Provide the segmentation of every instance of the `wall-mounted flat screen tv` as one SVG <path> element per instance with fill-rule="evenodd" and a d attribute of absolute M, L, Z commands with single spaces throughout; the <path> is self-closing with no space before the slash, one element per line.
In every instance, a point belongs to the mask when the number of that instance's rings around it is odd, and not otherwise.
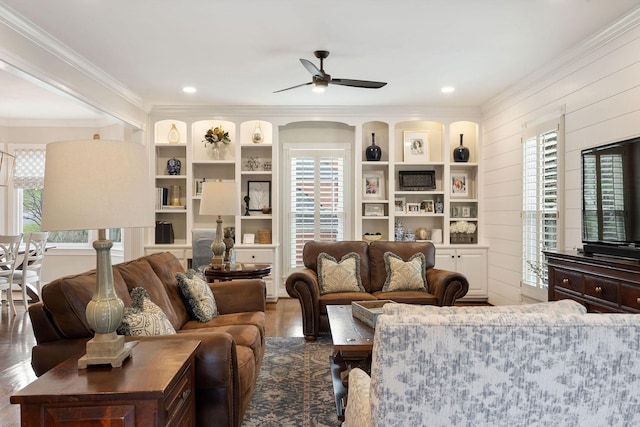
<path fill-rule="evenodd" d="M 640 258 L 640 137 L 630 139 L 581 151 L 582 167 L 582 239 L 585 252 L 636 258 Z"/>

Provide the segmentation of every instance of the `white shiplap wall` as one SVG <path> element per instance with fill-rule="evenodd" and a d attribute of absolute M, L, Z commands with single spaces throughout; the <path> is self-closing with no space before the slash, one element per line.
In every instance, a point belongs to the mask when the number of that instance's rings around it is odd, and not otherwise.
<path fill-rule="evenodd" d="M 538 70 L 516 88 L 492 100 L 483 107 L 483 151 L 484 237 L 489 246 L 489 302 L 498 305 L 521 303 L 520 285 L 521 269 L 521 152 L 520 139 L 522 128 L 565 113 L 565 154 L 564 229 L 565 249 L 581 247 L 581 198 L 580 149 L 599 145 L 640 135 L 640 11 L 636 11 L 608 29 L 586 41 L 564 57 L 560 58 L 544 70 Z"/>

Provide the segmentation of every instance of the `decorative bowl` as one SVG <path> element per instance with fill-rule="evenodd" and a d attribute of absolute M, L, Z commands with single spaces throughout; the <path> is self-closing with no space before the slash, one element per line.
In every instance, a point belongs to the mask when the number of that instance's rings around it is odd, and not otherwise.
<path fill-rule="evenodd" d="M 370 242 L 380 240 L 383 236 L 380 234 L 374 234 L 376 235 L 369 234 L 365 234 L 364 236 L 363 234 L 363 239 Z"/>

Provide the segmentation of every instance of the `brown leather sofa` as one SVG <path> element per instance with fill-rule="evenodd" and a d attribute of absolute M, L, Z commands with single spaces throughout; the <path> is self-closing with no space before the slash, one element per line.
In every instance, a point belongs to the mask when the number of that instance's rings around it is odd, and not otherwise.
<path fill-rule="evenodd" d="M 202 341 L 195 356 L 196 420 L 198 426 L 212 425 L 240 427 L 254 389 L 265 351 L 265 283 L 261 280 L 241 280 L 211 284 L 220 315 L 205 323 L 190 319 L 179 293 L 175 273 L 184 271 L 178 259 L 167 251 L 115 265 L 113 269 L 116 292 L 127 307 L 131 304 L 130 291 L 136 287 L 144 287 L 153 302 L 162 308 L 178 334 L 153 337 L 127 337 L 127 340 L 196 339 Z M 59 278 L 42 288 L 42 302 L 31 305 L 29 311 L 37 343 L 32 352 L 32 367 L 38 376 L 74 354 L 84 352 L 85 343 L 94 335 L 85 317 L 85 308 L 94 293 L 95 283 L 95 271 Z"/>
<path fill-rule="evenodd" d="M 303 333 L 306 339 L 312 341 L 320 334 L 329 332 L 329 328 L 326 305 L 349 305 L 352 301 L 386 299 L 401 303 L 446 306 L 451 306 L 459 298 L 463 297 L 468 292 L 468 281 L 462 274 L 434 268 L 435 262 L 435 246 L 429 242 L 399 242 L 377 241 L 369 243 L 361 241 L 345 241 L 341 242 L 307 242 L 303 249 L 304 270 L 292 273 L 286 280 L 286 288 L 289 296 L 298 299 L 301 306 L 303 325 Z M 367 292 L 346 292 L 321 294 L 318 282 L 318 268 L 317 261 L 319 253 L 326 253 L 339 261 L 345 254 L 356 252 L 360 257 L 360 271 L 362 284 Z M 389 251 L 399 256 L 406 262 L 411 256 L 419 252 L 424 253 L 426 260 L 426 273 L 428 292 L 412 291 L 381 292 L 387 275 L 384 259 L 384 253 Z"/>

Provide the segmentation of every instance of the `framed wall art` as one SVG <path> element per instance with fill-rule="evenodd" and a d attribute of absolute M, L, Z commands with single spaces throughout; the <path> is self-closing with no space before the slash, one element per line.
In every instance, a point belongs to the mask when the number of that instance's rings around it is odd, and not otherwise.
<path fill-rule="evenodd" d="M 403 131 L 404 162 L 411 163 L 424 163 L 429 161 L 429 148 L 428 131 Z"/>
<path fill-rule="evenodd" d="M 363 199 L 376 199 L 380 200 L 385 199 L 385 179 L 383 171 L 373 171 L 369 172 L 365 172 L 363 175 Z"/>
<path fill-rule="evenodd" d="M 451 172 L 451 197 L 467 197 L 469 193 L 468 192 L 468 174 L 465 172 Z"/>
<path fill-rule="evenodd" d="M 248 207 L 250 211 L 261 211 L 265 207 L 271 207 L 271 181 L 247 181 L 247 192 L 249 199 Z"/>

